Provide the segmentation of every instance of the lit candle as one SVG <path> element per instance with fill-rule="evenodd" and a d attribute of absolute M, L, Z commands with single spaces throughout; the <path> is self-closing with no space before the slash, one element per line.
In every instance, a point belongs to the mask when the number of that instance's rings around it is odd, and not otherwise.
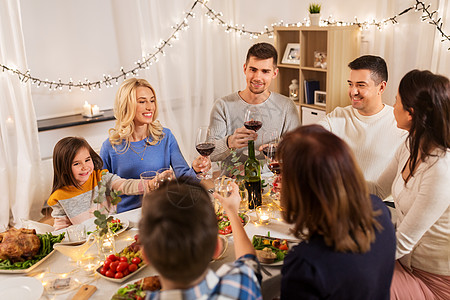
<path fill-rule="evenodd" d="M 93 105 L 95 106 L 92 106 L 92 115 L 98 115 L 100 112 L 99 107 L 97 105 Z"/>
<path fill-rule="evenodd" d="M 256 212 L 259 224 L 264 225 L 266 225 L 270 223 L 270 221 L 272 213 L 272 208 L 266 205 L 262 205 L 262 206 L 257 207 Z"/>
<path fill-rule="evenodd" d="M 91 106 L 86 100 L 85 103 L 83 106 L 83 111 L 84 115 L 90 116 L 92 114 L 91 110 Z"/>

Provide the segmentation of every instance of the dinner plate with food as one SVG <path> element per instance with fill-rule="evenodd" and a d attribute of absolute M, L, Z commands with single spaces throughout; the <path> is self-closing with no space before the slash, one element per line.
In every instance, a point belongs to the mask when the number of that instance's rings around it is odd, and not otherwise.
<path fill-rule="evenodd" d="M 283 265 L 283 263 L 285 256 L 292 247 L 300 242 L 284 239 L 273 237 L 257 235 L 254 235 L 252 241 L 253 246 L 256 250 L 257 257 L 262 265 L 279 266 Z"/>
<path fill-rule="evenodd" d="M 136 300 L 141 300 L 145 299 L 146 293 L 148 291 L 157 291 L 161 289 L 161 285 L 160 280 L 158 275 L 153 275 L 155 276 L 150 276 L 142 278 L 136 280 L 132 280 L 122 285 L 114 294 L 111 298 L 111 300 L 121 300 L 125 299 Z"/>
<path fill-rule="evenodd" d="M 143 259 L 142 251 L 140 245 L 138 238 L 138 235 L 135 235 L 135 241 L 131 244 L 126 247 L 120 252 L 116 254 L 112 254 L 107 257 L 97 269 L 96 272 L 102 277 L 108 280 L 119 283 L 127 280 L 131 277 L 142 270 L 146 265 Z"/>
<path fill-rule="evenodd" d="M 109 222 L 108 223 L 109 228 L 113 234 L 118 235 L 128 229 L 129 225 L 129 220 L 123 217 L 113 217 L 113 219 Z M 91 224 L 88 228 L 87 230 L 87 234 L 88 236 L 91 232 L 95 232 L 97 229 L 95 224 Z"/>
<path fill-rule="evenodd" d="M 35 229 L 29 229 L 21 228 L 19 229 L 11 228 L 4 232 L 0 233 L 0 273 L 27 273 L 34 269 L 42 263 L 54 253 L 53 245 L 60 242 L 64 238 L 65 232 L 55 236 L 51 233 L 37 234 Z"/>
<path fill-rule="evenodd" d="M 216 214 L 217 220 L 218 222 L 219 234 L 226 236 L 230 236 L 232 233 L 232 229 L 231 224 L 228 217 L 226 214 L 227 213 L 219 212 L 217 213 Z M 243 213 L 239 213 L 239 216 L 244 227 L 249 223 L 250 219 L 248 215 Z"/>

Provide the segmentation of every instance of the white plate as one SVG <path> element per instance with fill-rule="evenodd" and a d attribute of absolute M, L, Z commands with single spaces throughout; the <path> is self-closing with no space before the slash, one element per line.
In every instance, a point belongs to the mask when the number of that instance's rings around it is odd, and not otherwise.
<path fill-rule="evenodd" d="M 244 227 L 248 224 L 250 220 L 250 216 L 246 214 L 244 214 L 244 222 L 243 227 Z M 226 234 L 220 234 L 219 232 L 219 235 L 227 237 L 232 236 L 232 233 Z"/>
<path fill-rule="evenodd" d="M 25 277 L 21 276 L 7 279 L 0 282 L 0 299 L 16 300 L 25 300 L 23 299 L 32 300 L 36 300 L 40 298 L 42 294 L 44 289 L 42 283 L 38 279 L 31 277 Z"/>
<path fill-rule="evenodd" d="M 159 274 L 155 273 L 151 272 L 153 273 L 147 276 L 143 277 L 141 277 L 136 279 L 130 280 L 124 283 L 115 291 L 114 292 L 110 297 L 110 299 L 115 295 L 120 288 L 123 288 L 130 284 L 134 284 L 134 283 L 147 277 L 155 276 Z"/>
<path fill-rule="evenodd" d="M 27 273 L 31 271 L 37 267 L 50 257 L 55 251 L 56 250 L 52 250 L 52 251 L 39 261 L 33 265 L 26 269 L 16 269 L 10 270 L 4 269 L 0 269 L 0 273 L 16 273 L 18 274 L 23 273 Z M 6 299 L 8 298 L 4 298 L 0 297 L 0 299 Z M 1 292 L 0 294 L 1 296 Z"/>
<path fill-rule="evenodd" d="M 282 266 L 284 262 L 284 260 L 282 260 L 277 262 L 271 263 L 266 263 L 260 262 L 261 265 L 270 266 Z M 288 248 L 288 252 L 296 245 L 301 241 L 295 242 L 297 241 L 287 240 Z M 253 236 L 269 239 L 275 240 L 274 239 L 284 240 L 284 238 L 272 237 L 265 236 L 259 235 L 255 235 Z M 253 238 L 252 239 L 253 241 Z"/>

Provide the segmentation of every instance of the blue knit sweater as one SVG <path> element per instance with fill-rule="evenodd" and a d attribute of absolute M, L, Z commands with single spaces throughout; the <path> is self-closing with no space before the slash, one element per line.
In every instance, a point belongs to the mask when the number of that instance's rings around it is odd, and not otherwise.
<path fill-rule="evenodd" d="M 181 176 L 188 176 L 196 179 L 195 171 L 189 166 L 181 153 L 177 142 L 171 131 L 167 128 L 163 128 L 164 137 L 157 145 L 147 146 L 145 152 L 138 154 L 129 149 L 125 153 L 121 154 L 117 153 L 108 139 L 103 144 L 100 151 L 100 155 L 104 163 L 103 168 L 108 169 L 111 173 L 116 174 L 122 178 L 127 179 L 139 179 L 142 172 L 147 171 L 157 171 L 162 168 L 172 168 L 177 178 Z M 141 196 L 122 195 L 122 200 L 117 207 L 118 213 L 141 207 Z M 129 143 L 139 152 L 145 148 L 146 139 L 140 141 Z M 125 142 L 121 145 L 117 145 L 116 149 L 123 149 Z"/>

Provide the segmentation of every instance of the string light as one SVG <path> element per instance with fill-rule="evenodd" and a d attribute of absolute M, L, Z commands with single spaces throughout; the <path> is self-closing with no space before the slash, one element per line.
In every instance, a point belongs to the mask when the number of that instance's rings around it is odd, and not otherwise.
<path fill-rule="evenodd" d="M 206 9 L 205 15 L 210 23 L 215 23 L 223 27 L 225 32 L 229 33 L 232 32 L 242 35 L 247 36 L 252 39 L 265 35 L 272 39 L 274 31 L 273 27 L 278 26 L 292 27 L 309 26 L 309 21 L 305 19 L 301 22 L 291 23 L 284 23 L 283 19 L 280 22 L 271 24 L 271 29 L 266 25 L 262 31 L 254 31 L 246 30 L 244 25 L 234 25 L 223 20 L 223 14 L 212 9 L 207 4 L 208 0 L 196 0 L 189 11 L 184 13 L 184 19 L 172 27 L 173 31 L 169 37 L 165 40 L 161 39 L 153 53 L 149 53 L 137 61 L 134 68 L 129 70 L 125 70 L 121 66 L 120 73 L 114 76 L 102 74 L 103 79 L 92 82 L 86 78 L 83 82 L 79 80 L 77 84 L 70 78 L 68 82 L 56 81 L 42 80 L 32 76 L 30 70 L 23 72 L 13 65 L 9 67 L 0 63 L 0 68 L 3 72 L 7 71 L 18 76 L 19 80 L 24 84 L 30 83 L 38 88 L 42 85 L 50 90 L 61 90 L 68 87 L 70 93 L 74 88 L 78 88 L 82 91 L 88 90 L 92 92 L 96 88 L 100 91 L 102 86 L 109 88 L 119 84 L 119 79 L 125 79 L 132 76 L 137 76 L 139 70 L 149 69 L 152 64 L 158 62 L 160 56 L 165 56 L 166 52 L 164 50 L 166 46 L 173 47 L 173 42 L 179 40 L 180 31 L 186 31 L 189 27 L 188 22 L 190 18 L 195 18 L 194 10 L 198 4 L 202 6 Z M 442 19 L 437 16 L 437 11 L 430 11 L 431 5 L 426 5 L 424 2 L 416 0 L 416 3 L 390 18 L 379 21 L 374 20 L 361 22 L 355 17 L 355 22 L 350 22 L 336 21 L 330 17 L 326 20 L 321 20 L 320 26 L 342 26 L 357 25 L 363 29 L 368 29 L 371 25 L 381 31 L 385 27 L 390 24 L 394 25 L 398 23 L 397 18 L 413 10 L 417 12 L 422 12 L 421 20 L 435 26 L 441 36 L 441 42 L 450 41 L 450 36 L 444 33 L 442 29 L 443 25 Z"/>

